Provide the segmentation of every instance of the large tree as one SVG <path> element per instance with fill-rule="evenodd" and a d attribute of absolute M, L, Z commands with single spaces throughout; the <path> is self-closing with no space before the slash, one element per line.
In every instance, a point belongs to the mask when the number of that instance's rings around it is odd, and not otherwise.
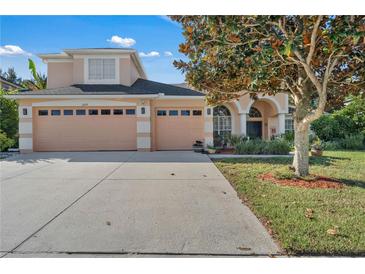
<path fill-rule="evenodd" d="M 294 114 L 295 134 L 295 152 L 293 164 L 297 175 L 304 176 L 309 173 L 308 152 L 309 148 L 308 133 L 310 123 L 319 118 L 323 113 L 329 101 L 335 102 L 349 94 L 357 93 L 364 88 L 365 66 L 364 62 L 365 32 L 365 16 L 171 16 L 182 25 L 185 42 L 181 44 L 179 50 L 188 57 L 187 61 L 180 60 L 174 62 L 175 66 L 185 73 L 187 82 L 194 87 L 206 92 L 208 102 L 214 105 L 237 99 L 246 93 L 254 97 L 258 93 L 272 95 L 282 92 L 288 93 L 293 99 L 296 109 Z"/>

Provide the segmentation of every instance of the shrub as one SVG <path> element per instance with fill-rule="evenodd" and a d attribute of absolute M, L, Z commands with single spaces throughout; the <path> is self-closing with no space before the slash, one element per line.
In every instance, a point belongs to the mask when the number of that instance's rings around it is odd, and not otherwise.
<path fill-rule="evenodd" d="M 352 149 L 350 150 L 363 149 L 364 147 L 364 136 L 361 132 L 360 134 L 352 135 L 347 136 L 339 141 L 340 145 L 343 149 Z"/>
<path fill-rule="evenodd" d="M 238 143 L 235 148 L 237 154 L 262 154 L 264 143 L 260 140 L 256 139 L 252 139 L 254 140 L 248 140 Z"/>
<path fill-rule="evenodd" d="M 247 138 L 247 137 L 243 135 L 238 135 L 232 134 L 228 136 L 227 135 L 227 140 L 229 145 L 233 147 L 235 147 L 241 142 L 246 140 Z"/>
<path fill-rule="evenodd" d="M 268 141 L 260 140 L 261 139 L 247 140 L 241 141 L 240 143 L 236 145 L 235 149 L 237 154 L 271 154 L 278 155 L 287 154 L 290 152 L 291 148 L 290 143 L 282 138 L 276 138 L 276 139 Z"/>
<path fill-rule="evenodd" d="M 278 138 L 271 141 L 267 141 L 265 142 L 266 144 L 264 153 L 267 154 L 276 154 L 278 155 L 283 154 L 287 154 L 290 152 L 291 148 L 291 146 L 289 142 L 283 139 L 279 138 Z"/>
<path fill-rule="evenodd" d="M 326 141 L 328 142 L 323 142 L 323 149 L 326 150 L 337 150 L 342 148 L 340 142 L 338 141 Z"/>
<path fill-rule="evenodd" d="M 346 106 L 335 113 L 337 115 L 349 117 L 352 121 L 354 125 L 354 128 L 352 128 L 353 133 L 354 132 L 361 132 L 365 133 L 365 97 L 364 95 L 360 95 L 358 96 L 354 96 L 350 97 L 351 103 Z"/>
<path fill-rule="evenodd" d="M 0 130 L 1 130 L 5 133 L 8 138 L 15 139 L 17 138 L 18 130 L 18 106 L 15 100 L 8 99 L 3 96 L 7 93 L 4 93 L 6 92 L 0 89 L 0 115 L 1 119 L 0 124 Z"/>
<path fill-rule="evenodd" d="M 347 135 L 351 133 L 351 129 L 354 125 L 351 119 L 348 117 L 337 115 L 324 115 L 317 120 L 312 123 L 311 128 L 320 139 L 324 141 L 332 141 L 336 139 L 343 138 Z"/>
<path fill-rule="evenodd" d="M 283 139 L 291 143 L 294 143 L 294 131 L 288 131 L 283 134 L 281 136 Z"/>
<path fill-rule="evenodd" d="M 322 116 L 311 124 L 311 128 L 319 138 L 323 141 L 335 141 L 339 139 L 344 139 L 348 136 L 360 133 L 365 133 L 365 99 L 360 96 L 351 98 L 351 103 L 339 110 L 334 112 L 334 113 Z"/>
<path fill-rule="evenodd" d="M 0 150 L 3 151 L 7 150 L 7 149 L 15 144 L 15 141 L 12 139 L 7 137 L 6 133 L 1 130 L 0 131 Z"/>

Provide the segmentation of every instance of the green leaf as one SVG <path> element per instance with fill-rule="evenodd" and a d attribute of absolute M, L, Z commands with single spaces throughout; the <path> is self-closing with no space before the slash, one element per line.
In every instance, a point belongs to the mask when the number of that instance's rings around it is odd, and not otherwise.
<path fill-rule="evenodd" d="M 285 55 L 289 57 L 291 55 L 292 49 L 292 42 L 287 42 L 285 46 L 284 53 Z"/>
<path fill-rule="evenodd" d="M 34 61 L 32 59 L 28 59 L 28 66 L 31 73 L 34 79 L 35 78 L 37 77 L 36 68 Z"/>
<path fill-rule="evenodd" d="M 356 45 L 361 37 L 360 35 L 354 35 L 353 38 L 353 44 Z"/>

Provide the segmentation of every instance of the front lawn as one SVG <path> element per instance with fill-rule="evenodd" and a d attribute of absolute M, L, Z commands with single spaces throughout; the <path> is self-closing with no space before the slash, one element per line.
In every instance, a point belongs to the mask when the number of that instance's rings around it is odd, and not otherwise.
<path fill-rule="evenodd" d="M 288 168 L 292 160 L 287 158 L 255 159 L 220 159 L 214 160 L 216 165 L 233 186 L 242 200 L 246 203 L 267 227 L 288 254 L 297 255 L 365 255 L 365 151 L 334 151 L 325 153 L 323 157 L 311 157 L 311 174 L 321 175 L 337 179 L 346 184 L 342 189 L 311 189 L 278 185 L 257 178 L 260 174 L 271 173 L 288 173 Z"/>

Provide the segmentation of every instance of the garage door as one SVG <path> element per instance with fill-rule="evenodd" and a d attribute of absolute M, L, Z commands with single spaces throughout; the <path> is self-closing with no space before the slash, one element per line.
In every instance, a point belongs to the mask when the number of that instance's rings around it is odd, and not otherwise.
<path fill-rule="evenodd" d="M 157 150 L 191 150 L 194 143 L 198 140 L 203 141 L 204 139 L 204 124 L 203 109 L 197 108 L 157 108 L 155 112 L 156 118 L 156 144 Z"/>
<path fill-rule="evenodd" d="M 33 113 L 34 121 L 34 151 L 87 151 L 110 150 L 136 150 L 136 116 L 134 108 L 112 108 L 108 107 L 72 108 L 64 107 L 66 108 L 35 108 Z"/>

